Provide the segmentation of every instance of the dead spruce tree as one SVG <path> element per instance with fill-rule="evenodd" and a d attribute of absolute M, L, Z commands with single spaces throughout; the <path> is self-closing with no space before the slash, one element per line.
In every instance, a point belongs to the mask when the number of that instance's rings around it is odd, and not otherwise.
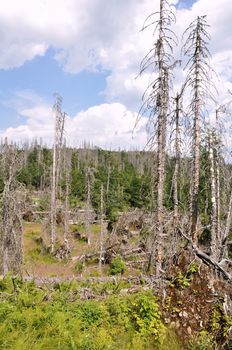
<path fill-rule="evenodd" d="M 62 97 L 55 93 L 56 101 L 53 108 L 54 118 L 55 118 L 54 133 L 53 156 L 52 176 L 51 187 L 51 218 L 50 216 L 51 224 L 51 237 L 50 235 L 51 243 L 51 251 L 53 254 L 55 249 L 56 235 L 56 229 L 57 209 L 57 205 L 58 187 L 60 178 L 61 160 L 61 153 L 63 146 L 64 126 L 65 122 L 66 114 L 62 112 Z"/>
<path fill-rule="evenodd" d="M 20 186 L 16 179 L 17 173 L 22 165 L 23 161 L 22 153 L 16 149 L 13 145 L 8 145 L 6 142 L 2 149 L 1 160 L 1 165 L 3 173 L 4 183 L 4 189 L 1 200 L 1 215 L 0 238 L 0 274 L 5 275 L 9 272 L 13 274 L 21 274 L 22 272 L 23 255 L 22 246 L 22 232 L 23 232 L 20 213 L 20 205 L 23 200 L 22 191 L 20 191 Z"/>
<path fill-rule="evenodd" d="M 210 54 L 208 48 L 210 37 L 207 31 L 208 26 L 206 22 L 205 16 L 198 16 L 196 20 L 192 22 L 183 35 L 185 42 L 183 48 L 183 52 L 188 58 L 186 69 L 187 69 L 187 74 L 185 86 L 190 90 L 191 97 L 190 112 L 192 119 L 192 169 L 191 173 L 190 216 L 190 230 L 192 239 L 195 243 L 197 241 L 199 204 L 199 190 L 200 168 L 200 147 L 202 130 L 205 113 L 206 113 L 205 108 L 206 100 L 209 98 L 214 99 L 210 91 L 212 87 L 211 80 L 213 71 L 209 64 Z"/>
<path fill-rule="evenodd" d="M 220 262 L 223 258 L 228 259 L 228 249 L 227 245 L 231 227 L 232 219 L 232 199 L 231 180 L 230 176 L 227 181 L 228 187 L 224 192 L 229 192 L 229 197 L 226 203 L 226 208 L 222 208 L 225 210 L 221 210 L 221 198 L 223 194 L 221 186 L 220 176 L 220 172 L 223 168 L 222 161 L 222 143 L 221 139 L 220 132 L 224 128 L 222 120 L 221 120 L 224 115 L 228 121 L 232 114 L 231 108 L 232 104 L 232 100 L 228 100 L 230 101 L 220 106 L 216 110 L 216 115 L 217 129 L 214 130 L 213 135 L 214 155 L 215 159 L 216 185 L 216 223 L 216 236 L 219 242 L 217 245 L 217 256 Z M 226 217 L 224 224 L 221 219 L 221 215 L 226 209 Z"/>
<path fill-rule="evenodd" d="M 70 204 L 71 182 L 71 157 L 72 155 L 71 150 L 66 147 L 66 143 L 65 141 L 63 146 L 61 160 L 62 169 L 60 171 L 60 196 L 61 202 L 59 206 L 59 214 L 60 228 L 63 232 L 63 240 L 60 236 L 60 243 L 55 252 L 55 257 L 59 260 L 67 260 L 70 258 L 71 250 L 71 239 L 69 223 L 70 223 Z"/>
<path fill-rule="evenodd" d="M 210 176 L 211 198 L 211 215 L 210 222 L 211 242 L 211 246 L 210 244 L 211 252 L 211 256 L 212 256 L 216 259 L 218 259 L 218 248 L 220 243 L 219 238 L 218 225 L 217 220 L 219 219 L 217 215 L 217 194 L 216 189 L 217 191 L 216 182 L 216 173 L 215 152 L 215 139 L 214 135 L 213 130 L 209 130 L 208 135 L 209 140 L 208 140 L 210 171 Z"/>
<path fill-rule="evenodd" d="M 71 188 L 70 190 L 71 184 L 71 154 L 69 154 L 67 148 L 65 148 L 65 162 L 64 160 L 65 168 L 65 206 L 64 225 L 64 245 L 68 254 L 69 254 L 71 249 L 70 246 L 70 241 L 69 222 L 69 213 L 70 209 L 69 200 L 70 194 Z"/>
<path fill-rule="evenodd" d="M 99 263 L 99 270 L 101 274 L 102 272 L 102 264 L 104 261 L 104 249 L 103 245 L 104 241 L 104 186 L 105 185 L 101 184 L 101 192 L 100 209 L 100 245 Z"/>
<path fill-rule="evenodd" d="M 179 93 L 177 91 L 174 101 L 173 121 L 174 127 L 174 151 L 175 163 L 173 176 L 172 180 L 173 194 L 174 219 L 175 223 L 178 217 L 178 216 L 180 196 L 179 193 L 180 183 L 180 177 L 181 155 L 181 115 L 183 115 L 183 109 L 182 102 L 184 90 L 184 85 Z M 174 227 L 176 226 L 175 224 Z"/>
<path fill-rule="evenodd" d="M 94 176 L 94 172 L 92 168 L 88 167 L 87 166 L 86 175 L 86 191 L 85 212 L 85 227 L 87 239 L 88 246 L 89 245 L 91 244 L 91 215 L 92 211 L 91 200 L 91 192 L 92 184 Z"/>
<path fill-rule="evenodd" d="M 163 217 L 164 207 L 164 193 L 165 173 L 166 151 L 166 146 L 168 119 L 169 101 L 170 74 L 170 70 L 173 64 L 173 56 L 172 58 L 173 45 L 176 45 L 177 41 L 175 34 L 171 31 L 170 27 L 175 20 L 175 17 L 167 1 L 165 0 L 160 0 L 160 7 L 159 11 L 151 14 L 146 20 L 144 24 L 143 30 L 151 26 L 155 27 L 153 36 L 156 38 L 150 50 L 141 63 L 140 74 L 146 71 L 151 71 L 152 75 L 152 80 L 144 94 L 143 99 L 144 102 L 139 113 L 149 116 L 152 128 L 151 145 L 157 144 L 156 157 L 155 163 L 157 168 L 156 179 L 153 190 L 155 194 L 156 220 L 152 234 L 152 244 L 148 267 L 149 270 L 155 256 L 156 262 L 156 276 L 160 275 L 164 252 L 163 241 L 164 243 L 164 221 Z M 158 20 L 155 19 L 158 14 Z M 153 79 L 153 72 L 155 77 Z"/>

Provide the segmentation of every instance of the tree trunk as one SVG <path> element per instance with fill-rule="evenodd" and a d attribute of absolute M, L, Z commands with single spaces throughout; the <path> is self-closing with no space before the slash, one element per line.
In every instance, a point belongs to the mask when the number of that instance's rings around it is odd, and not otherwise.
<path fill-rule="evenodd" d="M 178 93 L 175 99 L 176 106 L 175 107 L 175 159 L 175 167 L 173 177 L 173 192 L 174 212 L 174 220 L 176 220 L 178 216 L 179 198 L 179 193 L 178 195 L 179 190 L 178 181 L 179 176 L 180 160 L 180 127 L 179 123 L 180 105 L 180 99 L 181 97 Z"/>
<path fill-rule="evenodd" d="M 101 273 L 102 271 L 102 264 L 104 260 L 103 251 L 104 232 L 104 225 L 103 221 L 104 209 L 104 188 L 102 183 L 101 185 L 101 201 L 100 218 L 100 223 L 101 227 L 100 236 L 100 248 L 99 265 L 99 269 Z"/>
<path fill-rule="evenodd" d="M 212 208 L 211 209 L 211 218 L 210 222 L 211 230 L 211 254 L 213 258 L 217 260 L 218 258 L 219 244 L 217 234 L 217 215 L 216 194 L 216 189 L 215 168 L 214 155 L 213 142 L 212 133 L 213 132 L 209 131 L 209 151 L 210 171 L 210 175 L 211 195 L 211 204 Z"/>

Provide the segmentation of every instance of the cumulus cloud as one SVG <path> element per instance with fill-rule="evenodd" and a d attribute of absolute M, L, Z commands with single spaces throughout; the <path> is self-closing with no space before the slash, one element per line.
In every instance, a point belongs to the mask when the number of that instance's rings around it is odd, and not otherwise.
<path fill-rule="evenodd" d="M 123 149 L 141 149 L 145 146 L 147 137 L 145 128 L 146 122 L 146 118 L 142 118 L 139 128 L 134 130 L 135 124 L 136 124 L 137 114 L 127 110 L 125 106 L 119 103 L 114 103 L 110 104 L 104 104 L 92 107 L 85 111 L 78 113 L 77 116 L 69 121 L 68 129 L 72 144 L 86 141 L 103 148 L 112 149 L 116 149 L 119 147 Z"/>
<path fill-rule="evenodd" d="M 138 114 L 128 111 L 126 107 L 119 103 L 113 103 L 111 104 L 104 104 L 92 107 L 84 111 L 79 112 L 74 118 L 68 117 L 66 121 L 65 136 L 67 145 L 80 147 L 86 142 L 92 146 L 110 149 L 143 149 L 147 138 L 145 127 L 146 123 L 146 119 L 142 118 L 141 122 L 138 128 L 134 130 Z M 51 108 L 45 104 L 41 105 L 37 105 L 33 107 L 20 109 L 19 114 L 26 118 L 25 124 L 15 128 L 9 128 L 4 131 L 0 132 L 0 138 L 7 138 L 12 141 L 23 142 L 27 140 L 39 139 L 42 138 L 44 143 L 51 146 L 54 133 L 54 117 Z"/>
<path fill-rule="evenodd" d="M 7 69 L 17 67 L 39 55 L 45 55 L 47 48 L 53 48 L 55 52 L 55 58 L 66 72 L 76 74 L 84 70 L 95 71 L 107 70 L 111 72 L 105 93 L 107 101 L 120 101 L 127 104 L 128 108 L 137 109 L 138 105 L 137 101 L 145 87 L 144 79 L 135 82 L 135 78 L 139 71 L 139 63 L 152 42 L 152 32 L 139 33 L 145 18 L 159 6 L 159 0 L 109 0 L 45 0 L 41 1 L 35 0 L 10 0 L 5 2 L 0 13 L 0 30 L 2 53 L 0 57 L 0 68 Z M 178 0 L 172 0 L 174 4 Z M 129 95 L 134 96 L 133 100 Z"/>
<path fill-rule="evenodd" d="M 141 78 L 135 79 L 139 70 L 139 63 L 151 46 L 154 39 L 150 30 L 140 33 L 145 17 L 158 9 L 159 0 L 40 0 L 9 0 L 2 5 L 0 13 L 0 29 L 1 45 L 0 68 L 5 69 L 17 67 L 39 55 L 45 55 L 48 48 L 53 48 L 55 52 L 55 58 L 66 72 L 76 74 L 84 70 L 95 71 L 108 70 L 109 74 L 106 81 L 107 86 L 104 92 L 107 103 L 81 112 L 69 121 L 71 138 L 81 141 L 85 138 L 98 145 L 113 147 L 119 142 L 118 146 L 135 145 L 128 136 L 133 128 L 136 115 L 141 104 L 141 97 L 149 79 L 148 73 Z M 220 77 L 221 83 L 227 88 L 232 80 L 232 39 L 230 27 L 232 5 L 231 0 L 197 0 L 190 9 L 180 8 L 176 10 L 177 21 L 175 30 L 180 37 L 190 22 L 198 16 L 207 14 L 207 18 L 210 25 L 212 58 L 213 64 Z M 16 107 L 17 112 L 26 118 L 26 124 L 20 127 L 17 132 L 23 137 L 27 135 L 38 137 L 38 135 L 45 132 L 42 124 L 46 123 L 46 137 L 52 134 L 53 124 L 48 117 L 50 110 L 41 100 L 37 102 Z M 144 131 L 140 131 L 138 144 L 146 143 Z M 177 87 L 181 84 L 183 73 L 177 70 Z M 9 129 L 4 133 L 11 135 L 16 134 L 16 129 Z M 179 1 L 173 0 L 174 5 Z M 112 131 L 115 126 L 116 134 Z"/>

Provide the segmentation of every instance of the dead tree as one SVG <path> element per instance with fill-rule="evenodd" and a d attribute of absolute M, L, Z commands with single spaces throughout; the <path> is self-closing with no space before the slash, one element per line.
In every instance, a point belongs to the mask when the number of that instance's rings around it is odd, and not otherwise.
<path fill-rule="evenodd" d="M 23 161 L 22 153 L 16 149 L 13 145 L 9 145 L 6 143 L 2 150 L 1 161 L 4 177 L 4 189 L 1 200 L 1 224 L 0 237 L 1 235 L 0 244 L 0 274 L 5 275 L 9 272 L 13 274 L 22 274 L 23 253 L 22 244 L 22 235 L 23 229 L 20 214 L 20 194 L 22 195 L 23 191 L 19 191 L 19 184 L 16 179 L 17 173 L 22 165 Z M 24 200 L 22 196 L 21 201 Z"/>
<path fill-rule="evenodd" d="M 210 172 L 210 176 L 211 198 L 211 217 L 210 222 L 211 230 L 210 228 L 211 234 L 211 254 L 214 259 L 217 259 L 218 257 L 217 255 L 220 242 L 218 235 L 220 233 L 216 230 L 218 229 L 218 225 L 217 221 L 218 219 L 217 214 L 217 196 L 216 177 L 216 173 L 215 175 L 216 168 L 214 152 L 213 131 L 209 129 L 209 154 Z"/>
<path fill-rule="evenodd" d="M 182 111 L 183 113 L 182 106 L 182 97 L 184 89 L 184 86 L 181 91 L 181 93 L 177 93 L 175 98 L 174 99 L 175 106 L 174 110 L 174 114 L 175 136 L 174 146 L 175 158 L 175 164 L 172 182 L 173 182 L 173 193 L 174 213 L 174 221 L 176 220 L 178 216 L 179 202 L 179 182 L 180 172 L 181 150 L 181 136 L 180 119 L 180 115 Z"/>
<path fill-rule="evenodd" d="M 70 188 L 70 184 L 71 178 L 70 180 L 71 168 L 71 156 L 68 152 L 67 148 L 65 148 L 65 162 L 64 160 L 65 168 L 65 203 L 64 222 L 64 245 L 68 256 L 70 253 L 71 249 L 70 244 L 69 225 L 69 212 L 70 208 L 69 204 Z"/>
<path fill-rule="evenodd" d="M 156 73 L 156 78 L 152 80 L 143 97 L 144 103 L 140 111 L 141 114 L 145 114 L 149 116 L 152 128 L 152 135 L 150 140 L 152 145 L 157 144 L 157 157 L 156 162 L 157 172 L 156 181 L 153 190 L 155 192 L 156 218 L 157 225 L 153 234 L 153 242 L 150 256 L 148 270 L 153 262 L 154 253 L 156 257 L 156 272 L 157 276 L 160 274 L 164 251 L 163 243 L 164 241 L 163 231 L 164 191 L 165 171 L 166 153 L 166 145 L 168 118 L 170 77 L 170 70 L 172 66 L 172 55 L 173 45 L 176 45 L 177 40 L 175 34 L 170 30 L 171 24 L 175 21 L 175 17 L 167 1 L 165 0 L 160 0 L 160 7 L 159 11 L 152 14 L 146 19 L 143 30 L 151 26 L 155 26 L 154 37 L 158 32 L 158 39 L 154 42 L 152 47 L 141 63 L 140 74 L 147 70 L 151 70 Z M 158 20 L 154 19 L 158 15 Z"/>
<path fill-rule="evenodd" d="M 100 224 L 101 228 L 100 235 L 100 250 L 99 263 L 99 267 L 100 273 L 102 270 L 102 264 L 104 260 L 103 244 L 104 240 L 104 221 L 103 223 L 104 217 L 104 187 L 102 183 L 101 185 L 101 197 L 100 214 Z"/>
<path fill-rule="evenodd" d="M 108 198 L 110 187 L 110 183 L 111 169 L 111 165 L 109 161 L 107 169 L 107 183 L 106 192 Z"/>
<path fill-rule="evenodd" d="M 184 54 L 189 58 L 186 66 L 187 70 L 187 75 L 185 85 L 190 90 L 191 96 L 190 110 L 192 117 L 192 158 L 193 156 L 192 165 L 191 184 L 190 213 L 190 230 L 193 242 L 196 242 L 197 238 L 199 206 L 199 190 L 200 168 L 200 150 L 201 134 L 205 110 L 204 110 L 206 99 L 209 98 L 213 99 L 213 96 L 210 92 L 210 84 L 212 72 L 209 61 L 210 55 L 208 48 L 208 44 L 210 37 L 207 31 L 208 26 L 205 19 L 205 16 L 198 16 L 196 20 L 192 22 L 184 33 L 185 42 L 183 49 Z"/>
<path fill-rule="evenodd" d="M 227 244 L 231 226 L 232 220 L 232 190 L 230 189 L 229 201 L 227 206 L 227 210 L 225 223 L 224 228 L 220 218 L 221 216 L 221 199 L 220 172 L 220 147 L 219 149 L 220 139 L 218 134 L 215 130 L 216 145 L 215 149 L 216 183 L 216 193 L 217 215 L 217 231 L 220 243 L 218 248 L 220 252 L 219 253 L 219 260 L 222 260 L 223 258 L 227 258 L 228 252 Z M 223 127 L 220 120 L 222 115 L 231 116 L 231 108 L 232 100 L 220 106 L 216 110 L 216 120 L 218 129 L 221 130 Z M 229 186 L 231 189 L 231 178 L 229 182 Z"/>
<path fill-rule="evenodd" d="M 51 192 L 51 251 L 53 254 L 55 249 L 56 235 L 56 227 L 57 207 L 57 203 L 58 185 L 60 177 L 61 156 L 61 152 L 63 143 L 64 130 L 64 126 L 66 114 L 62 112 L 62 97 L 57 94 L 55 94 L 56 100 L 53 109 L 55 119 L 54 132 L 53 157 L 52 177 Z"/>
<path fill-rule="evenodd" d="M 89 167 L 88 166 L 86 173 L 86 193 L 85 212 L 85 225 L 87 237 L 87 242 L 89 246 L 91 243 L 91 187 L 93 175 L 93 172 L 91 168 Z"/>

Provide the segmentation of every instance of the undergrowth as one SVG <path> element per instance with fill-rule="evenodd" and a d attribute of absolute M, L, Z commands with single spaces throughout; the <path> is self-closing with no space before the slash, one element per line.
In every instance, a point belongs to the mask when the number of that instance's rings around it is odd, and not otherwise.
<path fill-rule="evenodd" d="M 80 300 L 79 293 L 82 286 L 76 282 L 57 284 L 53 286 L 47 286 L 38 287 L 32 282 L 23 282 L 18 279 L 13 279 L 9 276 L 0 281 L 0 349 L 23 350 L 45 350 L 112 350 L 117 349 L 128 350 L 133 349 L 140 350 L 145 349 L 149 350 L 156 349 L 164 350 L 170 348 L 167 344 L 173 344 L 172 350 L 180 349 L 175 336 L 170 334 L 162 321 L 157 298 L 150 292 L 141 292 L 127 296 L 122 296 L 113 293 L 104 299 L 94 300 Z M 100 289 L 96 285 L 94 289 Z"/>
<path fill-rule="evenodd" d="M 0 349 L 9 350 L 96 350 L 179 350 L 213 350 L 214 346 L 213 338 L 207 333 L 202 332 L 196 341 L 182 347 L 174 331 L 169 329 L 163 322 L 159 306 L 159 299 L 150 291 L 142 291 L 129 295 L 121 295 L 120 291 L 131 286 L 125 280 L 116 284 L 110 282 L 104 283 L 92 283 L 91 288 L 92 292 L 97 294 L 99 298 L 83 300 L 83 290 L 90 291 L 90 281 L 82 282 L 74 281 L 38 286 L 33 281 L 23 282 L 19 279 L 8 276 L 0 280 Z M 216 327 L 218 320 L 216 313 L 212 327 Z"/>

